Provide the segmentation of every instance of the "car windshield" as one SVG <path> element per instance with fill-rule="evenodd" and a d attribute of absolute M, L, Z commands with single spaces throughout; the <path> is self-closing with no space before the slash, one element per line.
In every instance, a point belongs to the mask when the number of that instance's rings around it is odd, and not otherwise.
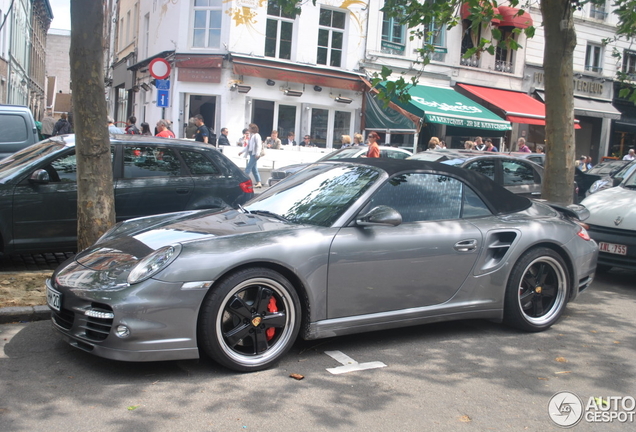
<path fill-rule="evenodd" d="M 4 159 L 0 160 L 0 183 L 2 183 L 9 179 L 12 175 L 22 170 L 23 168 L 38 162 L 45 156 L 59 151 L 65 148 L 65 143 L 58 139 L 50 139 L 35 144 L 11 155 Z"/>
<path fill-rule="evenodd" d="M 633 170 L 631 174 L 628 178 L 623 181 L 622 186 L 630 188 L 636 188 L 636 170 Z"/>
<path fill-rule="evenodd" d="M 636 168 L 636 161 L 632 161 L 626 165 L 617 172 L 616 171 L 615 177 L 623 178 L 623 179 L 630 175 L 632 171 Z"/>
<path fill-rule="evenodd" d="M 443 161 L 440 162 L 447 165 L 455 166 L 458 166 L 464 163 L 465 161 L 465 159 L 457 158 L 456 159 L 452 159 Z"/>
<path fill-rule="evenodd" d="M 428 151 L 424 151 L 411 156 L 407 159 L 414 160 L 431 161 L 435 162 L 436 161 L 444 161 L 448 159 L 453 156 L 448 155 L 444 155 L 436 152 Z"/>
<path fill-rule="evenodd" d="M 602 175 L 610 175 L 612 174 L 624 166 L 627 163 L 623 161 L 610 161 L 608 162 L 604 162 L 600 163 L 587 171 L 587 174 Z"/>
<path fill-rule="evenodd" d="M 352 165 L 315 164 L 293 176 L 287 181 L 263 194 L 245 206 L 245 210 L 252 213 L 271 214 L 293 223 L 314 225 L 327 227 L 332 225 L 380 176 L 381 171 L 373 167 Z"/>
<path fill-rule="evenodd" d="M 357 154 L 363 149 L 360 147 L 348 147 L 350 148 L 341 149 L 337 151 L 330 153 L 318 160 L 320 162 L 328 160 L 332 160 L 348 158 L 353 158 L 357 157 Z"/>

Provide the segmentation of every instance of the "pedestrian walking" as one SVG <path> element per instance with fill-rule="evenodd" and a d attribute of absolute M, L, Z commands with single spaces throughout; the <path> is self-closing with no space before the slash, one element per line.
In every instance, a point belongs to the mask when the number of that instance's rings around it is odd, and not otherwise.
<path fill-rule="evenodd" d="M 262 187 L 260 175 L 258 171 L 257 163 L 263 152 L 263 145 L 258 126 L 253 123 L 249 125 L 250 139 L 247 148 L 247 152 L 249 160 L 245 172 L 248 175 L 253 174 L 256 184 L 253 186 L 257 189 Z"/>

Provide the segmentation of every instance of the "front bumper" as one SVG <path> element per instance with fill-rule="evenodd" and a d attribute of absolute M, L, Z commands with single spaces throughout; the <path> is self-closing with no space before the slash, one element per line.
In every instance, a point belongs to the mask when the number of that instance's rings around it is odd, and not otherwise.
<path fill-rule="evenodd" d="M 47 280 L 47 289 L 52 288 L 61 294 L 59 311 L 51 308 L 51 317 L 53 326 L 71 346 L 104 358 L 125 361 L 157 361 L 187 359 L 195 359 L 199 357 L 196 334 L 197 319 L 200 305 L 207 290 L 181 290 L 181 283 L 168 283 L 150 279 L 142 283 L 115 290 L 81 290 L 56 285 L 52 280 Z M 120 326 L 125 326 L 129 333 L 127 337 L 118 337 L 115 330 Z"/>
<path fill-rule="evenodd" d="M 589 225 L 588 234 L 598 243 L 602 242 L 623 245 L 627 247 L 626 255 L 611 253 L 603 251 L 599 252 L 598 264 L 612 267 L 616 267 L 631 270 L 636 270 L 636 231 L 620 229 L 597 225 Z"/>

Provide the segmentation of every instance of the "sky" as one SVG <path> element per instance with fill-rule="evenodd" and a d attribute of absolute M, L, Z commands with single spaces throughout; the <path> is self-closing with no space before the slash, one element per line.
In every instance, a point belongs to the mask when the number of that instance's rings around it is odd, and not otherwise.
<path fill-rule="evenodd" d="M 54 18 L 52 22 L 50 28 L 55 29 L 59 29 L 70 30 L 71 26 L 70 17 L 70 0 L 49 0 L 53 13 Z"/>

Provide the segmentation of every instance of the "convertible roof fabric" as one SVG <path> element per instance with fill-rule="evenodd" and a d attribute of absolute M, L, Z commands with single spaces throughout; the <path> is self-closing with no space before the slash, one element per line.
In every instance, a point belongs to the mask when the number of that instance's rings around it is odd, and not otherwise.
<path fill-rule="evenodd" d="M 406 160 L 375 158 L 357 158 L 353 159 L 340 159 L 336 162 L 352 163 L 376 167 L 385 171 L 390 176 L 407 171 L 431 171 L 442 174 L 446 174 L 459 179 L 470 185 L 486 203 L 494 214 L 507 214 L 525 210 L 533 204 L 530 199 L 514 194 L 485 176 L 474 171 L 440 163 L 416 160 Z M 337 161 L 326 161 L 322 163 L 333 163 Z"/>

